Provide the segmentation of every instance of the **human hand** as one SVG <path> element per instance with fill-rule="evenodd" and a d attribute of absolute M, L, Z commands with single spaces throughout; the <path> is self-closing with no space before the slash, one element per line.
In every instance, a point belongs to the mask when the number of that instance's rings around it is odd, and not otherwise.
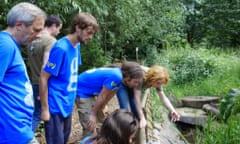
<path fill-rule="evenodd" d="M 50 113 L 48 109 L 44 110 L 42 110 L 41 115 L 41 119 L 44 121 L 49 121 L 50 119 Z"/>
<path fill-rule="evenodd" d="M 141 118 L 140 119 L 139 124 L 139 128 L 143 128 L 146 127 L 147 123 L 146 119 L 145 118 L 145 117 Z"/>
<path fill-rule="evenodd" d="M 180 116 L 176 111 L 172 111 L 171 114 L 171 121 L 175 122 L 180 120 Z"/>
<path fill-rule="evenodd" d="M 102 112 L 105 118 L 106 117 L 109 115 L 109 109 L 107 105 L 105 105 L 105 106 L 102 110 Z"/>
<path fill-rule="evenodd" d="M 90 130 L 93 131 L 94 131 L 94 130 L 96 127 L 96 122 L 97 124 L 96 119 L 96 115 L 95 115 L 91 113 L 90 112 L 89 118 L 87 124 Z"/>

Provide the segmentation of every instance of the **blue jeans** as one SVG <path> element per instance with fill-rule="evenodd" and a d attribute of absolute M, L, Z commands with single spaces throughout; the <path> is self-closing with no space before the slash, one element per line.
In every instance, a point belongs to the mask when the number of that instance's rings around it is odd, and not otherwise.
<path fill-rule="evenodd" d="M 37 130 L 39 125 L 41 121 L 41 103 L 39 99 L 38 100 L 39 92 L 39 85 L 37 84 L 33 84 L 32 86 L 33 90 L 34 104 L 34 111 L 33 115 L 32 128 L 33 132 L 37 132 L 35 131 Z"/>
<path fill-rule="evenodd" d="M 123 85 L 121 85 L 117 93 L 117 96 L 120 108 L 122 109 L 131 110 L 131 111 L 136 117 L 138 116 L 134 100 L 134 96 L 133 89 L 131 89 Z"/>
<path fill-rule="evenodd" d="M 50 119 L 50 120 L 44 123 L 45 129 L 45 135 L 47 144 L 66 144 L 67 142 L 71 131 L 72 115 L 69 115 L 69 116 L 65 118 L 60 114 L 51 114 Z"/>

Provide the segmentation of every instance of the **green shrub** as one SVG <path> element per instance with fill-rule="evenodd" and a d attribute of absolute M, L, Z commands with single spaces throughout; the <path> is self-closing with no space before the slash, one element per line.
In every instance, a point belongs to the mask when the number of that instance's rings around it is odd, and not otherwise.
<path fill-rule="evenodd" d="M 152 46 L 153 47 L 147 47 L 146 50 L 146 54 L 145 61 L 141 63 L 144 63 L 144 65 L 149 66 L 155 65 L 157 62 L 157 58 L 159 55 L 159 54 L 156 47 Z"/>
<path fill-rule="evenodd" d="M 213 75 L 214 72 L 216 68 L 216 64 L 213 58 L 203 57 L 202 56 L 198 54 L 193 53 L 189 55 L 183 54 L 184 55 L 179 55 L 174 59 L 172 59 L 173 66 L 172 68 L 175 74 L 173 78 L 172 76 L 172 80 L 177 84 L 182 84 L 191 82 L 198 81 Z"/>
<path fill-rule="evenodd" d="M 240 142 L 239 134 L 240 128 L 240 124 L 239 126 L 240 120 L 240 115 L 233 115 L 228 119 L 227 123 L 223 122 L 224 123 L 219 123 L 213 120 L 214 119 L 209 119 L 208 123 L 207 123 L 202 132 L 201 131 L 197 131 L 199 132 L 197 135 L 197 139 L 195 143 L 196 144 L 239 144 Z"/>
<path fill-rule="evenodd" d="M 108 57 L 104 55 L 103 49 L 101 49 L 99 42 L 100 41 L 96 38 L 95 38 L 86 45 L 81 45 L 81 50 L 82 64 L 79 69 L 79 72 L 86 71 L 84 70 L 90 69 L 96 67 L 100 67 L 107 64 L 111 62 L 111 58 Z"/>
<path fill-rule="evenodd" d="M 236 115 L 234 114 L 240 113 L 240 90 L 238 89 L 230 89 L 222 100 L 221 99 L 220 106 L 220 114 L 221 118 L 225 121 L 229 120 L 227 119 L 232 115 Z"/>
<path fill-rule="evenodd" d="M 240 66 L 239 51 L 224 51 L 221 49 L 210 49 L 202 48 L 194 49 L 187 47 L 185 48 L 180 48 L 164 50 L 161 50 L 157 60 L 158 65 L 164 66 L 169 71 L 170 75 L 170 81 L 168 85 L 165 90 L 172 93 L 177 97 L 180 98 L 187 95 L 214 95 L 219 96 L 228 90 L 232 88 L 240 86 Z M 180 67 L 182 69 L 177 69 L 179 71 L 176 71 L 176 66 Z"/>

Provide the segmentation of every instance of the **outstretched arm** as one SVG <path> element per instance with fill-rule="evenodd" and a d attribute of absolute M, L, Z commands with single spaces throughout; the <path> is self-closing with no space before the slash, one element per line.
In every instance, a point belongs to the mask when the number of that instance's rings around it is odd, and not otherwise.
<path fill-rule="evenodd" d="M 169 100 L 166 96 L 161 87 L 160 89 L 156 89 L 160 99 L 161 99 L 164 104 L 169 110 L 171 113 L 171 117 L 172 119 L 170 120 L 174 121 L 174 122 L 179 120 L 180 118 L 180 116 L 176 111 Z"/>
<path fill-rule="evenodd" d="M 134 90 L 134 96 L 135 104 L 139 119 L 140 123 L 139 121 L 139 126 L 140 128 L 144 128 L 145 127 L 147 123 L 143 112 L 141 101 L 141 90 L 135 89 Z"/>
<path fill-rule="evenodd" d="M 117 92 L 115 91 L 111 91 L 104 87 L 103 87 L 99 95 L 98 96 L 96 101 L 93 107 L 89 116 L 88 124 L 88 128 L 89 126 L 90 130 L 94 130 L 96 126 L 97 120 L 96 121 L 96 116 L 97 112 L 105 106 L 110 100 L 114 95 Z"/>

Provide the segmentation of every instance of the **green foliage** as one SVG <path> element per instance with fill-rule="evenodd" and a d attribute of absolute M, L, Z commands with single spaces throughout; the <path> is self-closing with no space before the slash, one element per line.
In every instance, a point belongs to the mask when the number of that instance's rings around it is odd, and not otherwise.
<path fill-rule="evenodd" d="M 178 48 L 185 47 L 188 39 L 192 47 L 196 42 L 206 46 L 214 45 L 218 47 L 231 46 L 235 48 L 240 44 L 239 38 L 239 18 L 238 20 L 240 4 L 237 0 L 231 1 L 226 1 L 222 0 L 218 1 L 206 0 L 202 1 L 196 0 L 191 1 L 187 0 L 180 1 L 170 0 L 163 1 L 159 0 L 152 1 L 146 0 L 120 0 L 122 1 L 114 0 L 80 0 L 53 0 L 49 1 L 45 0 L 26 0 L 39 6 L 48 14 L 55 14 L 60 16 L 64 23 L 62 32 L 59 37 L 65 36 L 68 32 L 69 23 L 71 20 L 73 15 L 79 11 L 90 12 L 96 17 L 101 27 L 101 30 L 99 34 L 99 49 L 103 50 L 105 55 L 113 61 L 117 59 L 121 60 L 125 59 L 136 60 L 136 47 L 139 47 L 138 56 L 138 60 L 146 63 L 150 65 L 156 63 L 154 52 L 159 52 L 164 49 Z M 9 9 L 18 2 L 27 1 L 25 0 L 1 0 L 0 24 L 0 28 L 3 29 L 6 27 L 6 15 Z M 149 62 L 144 60 L 147 56 Z"/>
<path fill-rule="evenodd" d="M 233 115 L 237 115 L 235 114 L 240 113 L 240 89 L 230 89 L 221 101 L 220 106 L 220 110 L 221 118 L 225 121 L 227 121 L 230 116 Z"/>
<path fill-rule="evenodd" d="M 102 49 L 99 49 L 99 46 L 98 39 L 96 38 L 94 39 L 86 45 L 81 45 L 82 64 L 80 67 L 79 72 L 81 72 L 94 67 L 100 67 L 102 66 L 111 63 L 110 58 L 105 57 Z"/>
<path fill-rule="evenodd" d="M 146 48 L 146 57 L 144 63 L 142 60 L 142 64 L 146 65 L 144 66 L 149 66 L 149 67 L 156 64 L 157 63 L 157 59 L 159 55 L 159 54 L 156 47 L 154 46 L 152 47 L 150 47 Z"/>
<path fill-rule="evenodd" d="M 190 49 L 186 48 L 184 49 L 174 49 L 162 50 L 158 56 L 156 62 L 156 64 L 163 66 L 169 70 L 170 76 L 170 81 L 165 90 L 168 92 L 173 93 L 176 97 L 180 98 L 187 95 L 205 95 L 220 96 L 224 92 L 232 88 L 240 86 L 240 66 L 239 51 L 224 51 L 221 49 L 206 49 L 202 48 L 196 49 Z M 176 64 L 181 63 L 182 59 L 184 60 L 188 57 L 192 58 L 193 60 L 195 55 L 197 62 L 204 60 L 206 60 L 206 63 L 210 62 L 211 64 L 210 69 L 213 65 L 213 71 L 210 71 L 209 75 L 204 75 L 201 73 L 198 75 L 203 76 L 199 78 L 197 77 L 194 78 L 190 77 L 188 78 L 193 81 L 181 83 L 176 81 L 178 77 L 181 81 L 183 77 L 188 81 L 187 77 L 180 76 L 181 73 L 176 73 Z M 200 67 L 197 65 L 191 65 L 195 67 L 190 66 L 185 68 L 193 73 L 196 68 L 196 72 L 198 72 L 206 67 Z M 207 69 L 210 66 L 206 65 Z M 204 65 L 205 62 L 199 66 Z M 188 63 L 194 63 L 193 61 Z M 193 76 L 197 76 L 194 73 Z M 184 71 L 186 69 L 181 69 Z"/>
<path fill-rule="evenodd" d="M 171 93 L 178 98 L 188 95 L 196 96 L 203 95 L 221 96 L 226 91 L 235 87 L 239 87 L 240 83 L 240 66 L 239 51 L 234 50 L 228 51 L 216 48 L 212 49 L 206 49 L 201 48 L 197 49 L 178 49 L 162 50 L 158 59 L 158 64 L 168 68 L 170 75 L 171 80 L 169 84 L 165 89 L 165 93 Z M 196 144 L 237 144 L 240 142 L 239 135 L 240 126 L 239 123 L 240 113 L 239 104 L 240 100 L 238 95 L 238 98 L 228 97 L 230 98 L 225 100 L 225 105 L 221 104 L 222 111 L 225 111 L 224 120 L 219 123 L 215 123 L 215 119 L 209 119 L 208 125 L 197 135 L 197 139 Z M 181 62 L 184 58 L 188 59 L 189 55 L 192 61 L 193 60 L 197 57 L 196 59 L 206 59 L 212 61 L 214 67 L 213 71 L 210 75 L 206 77 L 202 77 L 201 80 L 194 80 L 190 82 L 180 84 L 175 82 L 174 77 L 181 73 L 177 73 L 174 68 L 176 66 L 176 62 Z M 160 103 L 156 102 L 153 106 L 155 110 Z M 229 93 L 231 96 L 232 94 L 236 95 L 236 91 L 233 91 L 233 93 Z M 197 65 L 193 65 L 196 70 L 199 66 Z M 191 69 L 191 67 L 186 67 L 186 69 Z"/>
<path fill-rule="evenodd" d="M 212 76 L 213 75 L 215 71 L 217 66 L 214 57 L 210 56 L 205 56 L 208 52 L 204 49 L 194 50 L 185 48 L 181 50 L 179 49 L 176 51 L 177 52 L 167 59 L 167 63 L 171 65 L 167 67 L 173 71 L 171 80 L 176 84 L 182 84 L 196 82 Z M 166 60 L 161 60 L 164 61 Z"/>
<path fill-rule="evenodd" d="M 101 46 L 106 54 L 113 59 L 132 59 L 130 60 L 136 59 L 136 47 L 140 48 L 139 49 L 139 59 L 142 60 L 146 57 L 147 53 L 147 49 L 154 48 L 160 49 L 161 48 L 168 48 L 175 45 L 181 43 L 184 38 L 183 29 L 184 20 L 183 15 L 183 9 L 180 5 L 178 1 L 170 0 L 166 1 L 162 1 L 158 0 L 154 1 L 143 0 L 139 1 L 133 0 L 124 0 L 120 1 L 116 0 L 105 0 L 101 1 L 89 0 L 82 0 L 81 3 L 82 10 L 90 12 L 94 14 L 98 20 L 101 26 Z"/>
<path fill-rule="evenodd" d="M 176 61 L 174 61 L 175 65 L 175 73 L 176 73 L 175 77 L 173 77 L 174 82 L 177 84 L 182 84 L 184 83 L 198 81 L 208 77 L 212 75 L 215 69 L 213 60 L 200 57 L 197 55 L 190 55 L 186 56 L 182 56 Z"/>
<path fill-rule="evenodd" d="M 0 3 L 1 1 L 0 10 L 1 8 L 0 15 L 0 30 L 4 29 L 6 26 L 6 17 L 8 10 L 12 7 L 13 3 L 17 3 L 17 1 L 13 2 L 12 0 L 11 4 L 8 0 L 1 0 Z"/>
<path fill-rule="evenodd" d="M 161 50 L 157 60 L 158 64 L 163 66 L 167 68 L 170 74 L 170 82 L 164 89 L 166 94 L 171 93 L 175 96 L 180 99 L 184 96 L 190 95 L 192 96 L 196 95 L 197 96 L 222 96 L 224 92 L 230 89 L 235 87 L 239 87 L 240 83 L 240 65 L 239 50 L 226 51 L 226 50 L 216 48 L 206 49 L 200 48 L 198 49 L 175 49 Z M 240 126 L 239 101 L 240 103 L 239 97 L 232 102 L 233 99 L 229 99 L 225 106 L 222 106 L 222 109 L 227 111 L 229 115 L 228 119 L 226 121 L 216 122 L 216 119 L 210 118 L 208 123 L 203 130 L 199 131 L 197 138 L 196 144 L 236 144 L 240 143 L 239 134 Z M 210 76 L 202 77 L 201 80 L 194 80 L 190 82 L 178 84 L 172 79 L 179 74 L 175 70 L 176 62 L 178 63 L 182 61 L 185 57 L 187 58 L 190 56 L 191 60 L 196 60 L 193 58 L 195 56 L 197 60 L 208 59 L 213 62 L 214 69 Z M 152 109 L 154 110 L 153 114 L 156 121 L 161 121 L 161 117 L 159 117 L 159 113 L 155 113 L 157 112 L 160 104 L 159 98 L 154 95 L 154 99 L 152 103 Z M 198 67 L 198 65 L 193 65 L 196 70 Z M 186 67 L 187 70 L 191 68 Z"/>
<path fill-rule="evenodd" d="M 48 14 L 53 14 L 57 15 L 62 19 L 63 23 L 63 27 L 59 36 L 57 37 L 59 38 L 68 34 L 69 30 L 70 23 L 72 19 L 72 18 L 77 12 L 81 11 L 83 6 L 85 6 L 86 5 L 81 5 L 79 1 L 73 0 L 53 0 L 49 1 L 45 0 L 38 1 L 40 0 L 29 0 L 27 1 L 37 5 L 41 8 Z M 98 37 L 87 45 L 82 47 L 82 59 L 83 65 L 80 70 L 81 71 L 92 67 L 96 67 L 104 65 L 104 64 L 109 62 L 108 58 L 105 56 L 103 51 L 101 48 L 101 36 L 98 35 Z M 6 0 L 5 2 L 1 3 L 0 8 L 1 8 L 0 19 L 0 28 L 3 28 L 2 29 L 6 27 L 6 25 L 2 25 L 6 23 L 6 16 L 8 11 L 11 7 L 17 3 L 25 1 L 26 0 Z M 23 57 L 25 58 L 27 57 L 26 52 L 27 48 L 23 48 L 22 51 Z M 28 63 L 27 59 L 25 63 Z"/>
<path fill-rule="evenodd" d="M 235 47 L 240 44 L 239 35 L 240 28 L 239 26 L 240 4 L 239 0 L 234 0 L 230 1 L 222 0 L 214 1 L 216 0 L 203 0 L 205 1 L 193 0 L 191 1 L 185 0 L 184 3 L 188 11 L 186 19 L 186 29 L 188 33 L 188 39 L 190 43 L 197 42 L 203 43 L 206 45 L 212 45 L 216 47 L 223 47 L 223 48 L 232 46 Z"/>
<path fill-rule="evenodd" d="M 237 115 L 233 115 L 228 119 L 227 123 L 218 123 L 214 121 L 212 120 L 214 119 L 209 119 L 209 120 L 206 126 L 204 127 L 203 132 L 199 133 L 198 132 L 196 144 L 239 144 L 240 142 L 239 134 L 240 128 L 240 124 L 239 126 L 240 120 L 240 116 L 239 114 Z"/>
<path fill-rule="evenodd" d="M 91 0 L 84 0 L 80 1 L 76 0 L 54 0 L 50 1 L 44 0 L 27 0 L 42 8 L 48 14 L 54 14 L 59 15 L 64 22 L 62 32 L 59 37 L 65 36 L 68 32 L 69 23 L 74 14 L 79 11 L 88 12 L 94 15 L 97 19 L 101 27 L 99 35 L 98 49 L 102 49 L 105 53 L 102 53 L 112 61 L 116 59 L 122 60 L 125 59 L 132 60 L 136 59 L 136 52 L 135 48 L 139 47 L 138 56 L 139 60 L 142 61 L 147 57 L 151 60 L 154 60 L 146 63 L 153 64 L 155 57 L 151 57 L 156 48 L 158 52 L 161 48 L 167 49 L 174 46 L 179 46 L 186 42 L 183 30 L 183 26 L 185 22 L 184 17 L 184 10 L 180 2 L 172 0 L 164 1 L 157 0 L 153 1 L 143 0 L 139 1 L 135 0 L 124 0 L 120 1 L 116 0 L 105 0 L 101 1 Z M 4 28 L 6 14 L 10 7 L 19 2 L 24 0 L 6 0 L 6 2 L 1 5 L 2 11 L 0 19 L 1 21 L 0 27 Z M 152 52 L 152 54 L 148 54 L 148 52 Z M 154 51 L 150 50 L 154 48 Z M 92 62 L 92 59 L 88 60 Z"/>
<path fill-rule="evenodd" d="M 0 17 L 0 29 L 5 28 L 6 25 L 2 25 L 6 23 L 6 17 L 7 13 L 11 7 L 20 2 L 29 2 L 34 4 L 38 6 L 44 10 L 47 14 L 54 14 L 59 16 L 62 20 L 64 24 L 63 26 L 63 30 L 65 33 L 65 29 L 70 21 L 72 16 L 77 12 L 81 10 L 81 8 L 78 2 L 73 0 L 53 0 L 49 1 L 45 0 L 38 1 L 40 0 L 5 0 L 5 2 L 1 2 L 1 7 L 0 5 L 1 10 Z"/>

